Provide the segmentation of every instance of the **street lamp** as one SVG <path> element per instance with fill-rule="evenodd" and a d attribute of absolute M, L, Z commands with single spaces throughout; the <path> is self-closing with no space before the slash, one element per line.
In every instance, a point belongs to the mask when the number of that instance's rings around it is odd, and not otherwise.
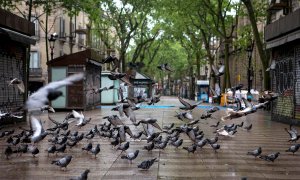
<path fill-rule="evenodd" d="M 58 36 L 57 33 L 54 33 L 50 35 L 50 39 L 49 37 L 48 40 L 50 45 L 51 53 L 51 60 L 53 60 L 53 53 L 54 55 L 53 51 L 55 43 L 56 40 Z"/>
<path fill-rule="evenodd" d="M 252 95 L 250 91 L 252 87 L 252 84 L 253 76 L 251 62 L 253 49 L 254 43 L 251 39 L 251 44 L 247 47 L 246 52 L 247 50 L 248 64 L 248 88 L 247 99 L 250 100 L 252 99 Z"/>

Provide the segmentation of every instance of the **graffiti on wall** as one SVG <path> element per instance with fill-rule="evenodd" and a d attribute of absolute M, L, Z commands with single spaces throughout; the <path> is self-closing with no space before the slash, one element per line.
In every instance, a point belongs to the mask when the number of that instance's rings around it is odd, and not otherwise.
<path fill-rule="evenodd" d="M 294 79 L 293 66 L 293 59 L 291 58 L 286 58 L 286 59 L 278 61 L 276 63 L 274 74 L 275 81 L 276 85 L 276 92 L 282 94 L 286 91 L 291 90 L 293 90 L 294 86 Z"/>

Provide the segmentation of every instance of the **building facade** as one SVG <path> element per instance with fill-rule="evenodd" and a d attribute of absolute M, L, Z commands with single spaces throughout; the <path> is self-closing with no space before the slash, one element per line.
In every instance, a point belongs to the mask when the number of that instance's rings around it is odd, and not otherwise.
<path fill-rule="evenodd" d="M 273 13 L 272 18 L 272 23 L 268 24 L 265 29 L 265 39 L 267 47 L 271 52 L 271 58 L 273 66 L 271 69 L 272 91 L 273 91 L 279 94 L 278 99 L 272 103 L 272 120 L 289 123 L 300 124 L 300 82 L 300 29 L 300 16 L 299 1 L 290 0 L 288 1 L 276 1 L 271 4 L 270 9 Z"/>

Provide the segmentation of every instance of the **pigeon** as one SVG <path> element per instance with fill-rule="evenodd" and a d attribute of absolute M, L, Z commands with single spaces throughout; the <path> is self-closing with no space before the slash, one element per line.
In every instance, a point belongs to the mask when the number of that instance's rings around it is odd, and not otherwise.
<path fill-rule="evenodd" d="M 183 139 L 180 139 L 174 142 L 171 142 L 171 145 L 175 146 L 177 148 L 182 145 L 183 141 Z"/>
<path fill-rule="evenodd" d="M 56 151 L 56 147 L 57 146 L 53 145 L 51 146 L 47 149 L 48 155 L 49 157 L 49 153 L 54 154 Z"/>
<path fill-rule="evenodd" d="M 165 64 L 162 64 L 156 67 L 159 69 L 163 71 L 166 71 L 173 72 L 173 71 L 169 65 L 168 63 L 163 63 Z"/>
<path fill-rule="evenodd" d="M 245 126 L 244 129 L 248 131 L 252 129 L 252 124 L 248 125 L 250 126 Z"/>
<path fill-rule="evenodd" d="M 191 120 L 193 120 L 193 117 L 190 111 L 186 111 L 188 112 L 183 112 L 177 113 L 176 111 L 177 115 L 174 117 L 176 117 L 181 120 L 184 120 L 185 118 Z"/>
<path fill-rule="evenodd" d="M 77 81 L 79 81 L 83 79 L 84 75 L 83 73 L 78 73 L 80 74 L 75 74 L 68 77 L 62 80 L 50 83 L 41 88 L 30 96 L 29 97 L 26 103 L 26 107 L 28 111 L 38 109 L 45 105 L 50 101 L 54 100 L 63 94 L 62 93 L 62 92 L 58 90 L 61 87 L 72 84 Z"/>
<path fill-rule="evenodd" d="M 184 100 L 179 96 L 178 97 L 179 101 L 184 105 L 184 107 L 180 107 L 180 109 L 187 110 L 192 110 L 200 104 L 202 102 L 196 103 L 198 104 L 193 104 L 193 105 Z"/>
<path fill-rule="evenodd" d="M 100 144 L 97 144 L 96 147 L 92 148 L 90 151 L 91 153 L 95 155 L 95 159 L 96 157 L 96 156 L 100 151 Z"/>
<path fill-rule="evenodd" d="M 194 145 L 188 147 L 184 147 L 182 148 L 188 151 L 188 153 L 192 153 L 190 152 L 194 153 L 196 151 L 197 145 L 196 144 L 192 144 Z"/>
<path fill-rule="evenodd" d="M 266 71 L 275 70 L 276 65 L 276 61 L 274 60 L 272 60 L 270 65 L 266 70 Z"/>
<path fill-rule="evenodd" d="M 27 153 L 28 151 L 28 145 L 26 144 L 21 144 L 18 148 L 17 150 L 13 151 L 13 153 L 20 153 L 21 156 L 21 153 Z"/>
<path fill-rule="evenodd" d="M 155 145 L 153 141 L 152 143 L 147 145 L 142 148 L 146 150 L 148 151 L 148 152 L 154 149 Z"/>
<path fill-rule="evenodd" d="M 165 149 L 167 145 L 168 141 L 167 139 L 166 141 L 164 141 L 154 147 L 157 149 Z"/>
<path fill-rule="evenodd" d="M 117 149 L 117 150 L 121 150 L 122 152 L 126 151 L 129 147 L 129 142 L 128 142 L 121 144 Z"/>
<path fill-rule="evenodd" d="M 292 152 L 294 156 L 294 153 L 298 151 L 300 147 L 300 144 L 295 144 L 297 145 L 293 145 L 287 150 L 285 151 L 288 152 Z"/>
<path fill-rule="evenodd" d="M 219 77 L 223 75 L 225 71 L 225 67 L 226 66 L 222 65 L 221 66 L 218 70 L 217 68 L 213 63 L 211 66 L 213 74 L 211 75 L 214 77 Z"/>
<path fill-rule="evenodd" d="M 197 146 L 201 148 L 205 146 L 207 144 L 207 140 L 205 139 L 201 140 L 196 143 Z"/>
<path fill-rule="evenodd" d="M 207 110 L 207 113 L 213 113 L 219 110 L 220 110 L 220 108 L 216 106 L 213 107 Z"/>
<path fill-rule="evenodd" d="M 120 118 L 116 115 L 111 115 L 113 116 L 107 116 L 103 117 L 103 119 L 107 119 L 112 125 L 116 126 L 120 125 L 124 125 L 124 124 Z"/>
<path fill-rule="evenodd" d="M 91 119 L 92 118 L 86 119 L 85 118 L 82 112 L 80 113 L 76 112 L 78 111 L 72 110 L 72 114 L 75 119 L 79 121 L 77 122 L 76 126 L 81 127 L 87 124 Z"/>
<path fill-rule="evenodd" d="M 67 168 L 68 164 L 71 162 L 72 158 L 72 156 L 71 155 L 67 155 L 62 158 L 58 160 L 52 161 L 51 165 L 52 164 L 54 164 L 61 167 L 61 168 L 65 167 L 63 168 Z"/>
<path fill-rule="evenodd" d="M 27 151 L 28 149 L 28 153 L 29 151 L 33 156 L 34 158 L 36 154 L 37 155 L 39 153 L 39 149 L 35 146 L 29 145 Z"/>
<path fill-rule="evenodd" d="M 119 60 L 113 55 L 111 56 L 109 56 L 105 58 L 102 62 L 103 63 L 112 63 L 113 64 L 113 68 L 112 71 L 116 70 L 117 69 L 119 64 Z"/>
<path fill-rule="evenodd" d="M 215 150 L 220 149 L 220 145 L 215 143 L 216 144 L 210 144 L 213 149 L 214 149 L 215 153 L 218 152 Z"/>
<path fill-rule="evenodd" d="M 134 151 L 136 152 L 131 152 L 126 155 L 121 156 L 121 159 L 126 159 L 130 160 L 130 163 L 132 163 L 132 159 L 133 160 L 138 156 L 139 152 L 139 150 Z"/>
<path fill-rule="evenodd" d="M 113 139 L 115 140 L 111 141 L 111 145 L 114 146 L 116 146 L 120 143 L 119 138 L 115 138 Z"/>
<path fill-rule="evenodd" d="M 240 127 L 243 127 L 244 123 L 245 122 L 242 122 L 236 126 Z"/>
<path fill-rule="evenodd" d="M 247 152 L 247 155 L 251 155 L 255 157 L 255 158 L 261 154 L 262 152 L 262 148 L 261 147 L 257 147 L 259 148 L 249 152 Z"/>
<path fill-rule="evenodd" d="M 73 142 L 67 141 L 66 146 L 67 144 L 70 148 L 70 149 L 75 146 L 77 145 L 78 141 L 71 141 Z"/>
<path fill-rule="evenodd" d="M 56 148 L 56 152 L 58 153 L 59 152 L 64 153 L 66 149 L 66 144 L 64 144 L 61 146 Z"/>
<path fill-rule="evenodd" d="M 277 153 L 273 153 L 268 155 L 259 156 L 259 158 L 265 160 L 266 161 L 270 161 L 274 162 L 278 157 L 280 153 L 281 152 L 275 152 Z"/>
<path fill-rule="evenodd" d="M 169 130 L 173 128 L 174 127 L 174 123 L 171 123 L 171 124 L 163 126 L 163 129 Z"/>
<path fill-rule="evenodd" d="M 82 173 L 81 174 L 79 177 L 72 178 L 69 180 L 87 180 L 88 176 L 88 173 L 90 173 L 90 171 L 91 170 L 87 169 Z"/>
<path fill-rule="evenodd" d="M 300 137 L 300 135 L 298 135 L 298 132 L 294 130 L 287 130 L 287 128 L 284 128 L 286 132 L 290 135 L 290 140 L 289 138 L 288 142 L 296 142 Z"/>
<path fill-rule="evenodd" d="M 24 93 L 25 91 L 25 87 L 23 81 L 17 78 L 12 79 L 9 83 L 8 86 L 15 85 L 13 86 L 17 86 L 17 87 L 21 93 Z"/>
<path fill-rule="evenodd" d="M 144 161 L 136 167 L 143 169 L 144 170 L 148 170 L 153 164 L 156 160 L 158 158 L 152 158 L 154 159 Z"/>
<path fill-rule="evenodd" d="M 217 143 L 218 139 L 217 135 L 216 137 L 211 139 L 207 139 L 207 143 L 212 144 L 213 144 Z"/>
<path fill-rule="evenodd" d="M 194 120 L 192 121 L 188 123 L 187 122 L 187 126 L 191 126 L 196 124 L 199 123 L 200 120 Z"/>
<path fill-rule="evenodd" d="M 140 131 L 138 132 L 134 134 L 133 134 L 132 138 L 134 139 L 138 139 L 143 135 L 143 131 Z"/>
<path fill-rule="evenodd" d="M 137 123 L 132 123 L 136 126 L 137 126 L 141 123 L 146 124 L 150 124 L 156 128 L 162 131 L 161 127 L 158 125 L 157 120 L 158 119 L 149 118 L 144 119 L 141 120 Z"/>
<path fill-rule="evenodd" d="M 13 154 L 13 151 L 11 147 L 10 146 L 6 146 L 8 147 L 6 148 L 4 154 L 5 152 L 6 159 L 9 159 L 9 156 Z"/>
<path fill-rule="evenodd" d="M 217 134 L 222 136 L 229 137 L 234 137 L 234 134 L 238 131 L 234 130 L 230 131 L 224 130 L 220 131 L 217 131 Z"/>
<path fill-rule="evenodd" d="M 89 151 L 92 149 L 92 143 L 91 142 L 89 143 L 82 148 L 82 150 Z"/>
<path fill-rule="evenodd" d="M 220 121 L 219 121 L 214 125 L 209 126 L 211 127 L 218 127 L 220 123 Z"/>
<path fill-rule="evenodd" d="M 44 139 L 48 134 L 48 132 L 43 129 L 42 125 L 41 120 L 36 119 L 34 116 L 31 116 L 31 127 L 33 132 L 34 132 L 31 138 L 31 141 L 35 143 L 36 143 Z"/>

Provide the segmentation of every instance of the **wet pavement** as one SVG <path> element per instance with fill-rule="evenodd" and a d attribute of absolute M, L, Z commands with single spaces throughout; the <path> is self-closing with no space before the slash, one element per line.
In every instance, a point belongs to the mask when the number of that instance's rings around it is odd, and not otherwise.
<path fill-rule="evenodd" d="M 121 158 L 121 152 L 111 148 L 110 139 L 97 136 L 91 140 L 84 139 L 70 150 L 69 146 L 64 154 L 59 153 L 57 156 L 51 154 L 48 158 L 46 150 L 51 144 L 48 140 L 50 136 L 46 138 L 37 145 L 41 152 L 35 157 L 28 153 L 21 156 L 14 154 L 7 160 L 4 154 L 7 137 L 0 138 L 0 179 L 69 179 L 77 176 L 86 169 L 90 169 L 89 179 L 240 179 L 245 176 L 248 179 L 300 179 L 300 152 L 292 153 L 285 152 L 292 143 L 287 142 L 289 136 L 283 129 L 289 125 L 270 121 L 270 116 L 265 111 L 261 111 L 242 118 L 225 122 L 221 122 L 221 125 L 235 123 L 239 123 L 244 121 L 246 125 L 252 123 L 254 127 L 248 132 L 239 127 L 236 136 L 232 138 L 226 137 L 220 137 L 218 142 L 222 147 L 216 154 L 209 145 L 204 146 L 203 149 L 199 149 L 193 154 L 188 154 L 182 147 L 176 148 L 168 145 L 164 150 L 160 150 L 156 149 L 151 152 L 143 151 L 143 146 L 147 144 L 145 140 L 137 141 L 127 138 L 130 142 L 130 147 L 126 152 L 132 152 L 138 149 L 141 151 L 138 156 L 130 165 L 130 162 Z M 177 98 L 173 97 L 162 97 L 160 102 L 153 107 L 146 106 L 135 112 L 138 120 L 144 118 L 152 117 L 158 119 L 160 127 L 174 122 L 177 127 L 184 123 L 173 116 L 179 111 L 178 107 L 181 106 Z M 93 118 L 91 123 L 80 129 L 73 124 L 69 127 L 73 131 L 86 132 L 94 126 L 107 121 L 101 118 L 108 115 L 118 114 L 116 112 L 110 111 L 111 107 L 102 107 L 102 108 L 84 112 L 85 116 Z M 224 109 L 212 115 L 217 119 L 202 120 L 197 124 L 204 133 L 206 138 L 211 138 L 215 136 L 212 132 L 216 129 L 209 126 L 215 124 L 225 111 Z M 247 151 L 253 150 L 260 146 L 262 147 L 262 154 L 266 154 L 279 151 L 281 153 L 274 163 L 266 161 L 246 155 Z M 65 155 L 72 155 L 73 158 L 66 171 L 61 170 L 50 162 L 57 159 Z M 100 143 L 101 147 L 101 151 L 95 159 L 93 155 L 81 151 L 81 148 L 90 141 L 94 144 Z M 136 167 L 144 160 L 156 157 L 159 160 L 147 171 L 141 171 Z M 21 131 L 17 128 L 20 126 L 30 129 L 26 122 L 21 124 L 11 125 L 0 130 L 0 132 L 5 130 L 16 129 L 15 134 Z M 193 110 L 193 116 L 197 120 L 209 106 L 201 106 Z M 59 112 L 49 115 L 58 121 L 62 121 L 67 112 Z M 183 146 L 188 146 L 193 143 L 183 132 L 179 137 L 184 139 Z M 51 127 L 55 126 L 47 119 L 47 114 L 40 116 L 46 127 Z M 132 125 L 131 121 L 127 119 L 124 122 L 135 132 L 142 130 L 141 126 L 136 127 Z"/>

